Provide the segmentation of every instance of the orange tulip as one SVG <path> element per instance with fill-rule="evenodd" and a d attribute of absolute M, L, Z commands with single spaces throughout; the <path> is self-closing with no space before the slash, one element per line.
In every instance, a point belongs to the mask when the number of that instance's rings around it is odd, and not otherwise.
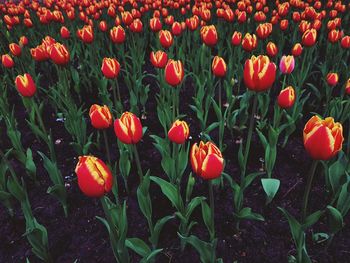
<path fill-rule="evenodd" d="M 342 144 L 344 140 L 343 135 L 343 130 L 342 125 L 338 122 L 334 122 L 334 118 L 330 117 L 325 118 L 324 120 L 317 116 L 313 116 L 306 124 L 303 132 L 304 146 L 307 151 L 312 158 L 316 160 L 328 160 L 335 156 L 342 148 Z"/>
<path fill-rule="evenodd" d="M 214 143 L 210 142 L 205 143 L 201 141 L 198 146 L 196 142 L 192 147 L 190 154 L 190 159 L 192 168 L 195 173 L 200 176 L 205 180 L 209 180 L 218 178 L 221 174 L 223 170 L 224 164 L 224 160 L 221 152 L 217 146 Z"/>
<path fill-rule="evenodd" d="M 111 126 L 112 122 L 112 118 L 113 120 L 111 113 L 109 109 L 106 105 L 102 106 L 95 104 L 93 104 L 90 108 L 89 114 L 92 126 L 97 129 L 105 129 Z"/>
<path fill-rule="evenodd" d="M 172 125 L 168 132 L 168 136 L 169 140 L 177 144 L 182 144 L 188 139 L 189 135 L 189 129 L 188 124 L 184 121 L 176 120 Z"/>
<path fill-rule="evenodd" d="M 142 126 L 140 120 L 137 116 L 130 112 L 124 112 L 120 118 L 115 120 L 114 125 L 114 130 L 116 135 L 119 140 L 125 144 L 135 144 L 140 141 L 143 135 Z"/>
<path fill-rule="evenodd" d="M 79 161 L 75 169 L 75 173 L 77 174 L 78 180 L 78 184 L 80 189 L 86 196 L 93 197 L 101 197 L 107 193 L 111 191 L 113 184 L 113 178 L 112 174 L 110 170 L 104 162 L 96 157 L 92 156 L 80 156 Z"/>
<path fill-rule="evenodd" d="M 259 92 L 264 91 L 270 88 L 275 80 L 276 74 L 276 65 L 270 61 L 269 57 L 261 55 L 257 57 L 253 56 L 249 59 L 246 60 L 244 67 L 244 82 L 248 89 Z"/>
<path fill-rule="evenodd" d="M 32 97 L 36 92 L 36 86 L 31 76 L 27 73 L 23 74 L 25 75 L 19 75 L 16 77 L 15 82 L 17 89 L 22 96 L 25 97 Z"/>

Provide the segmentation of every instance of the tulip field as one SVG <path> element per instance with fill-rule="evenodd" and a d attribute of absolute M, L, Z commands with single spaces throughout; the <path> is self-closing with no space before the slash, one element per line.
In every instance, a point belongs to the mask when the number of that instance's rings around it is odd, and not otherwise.
<path fill-rule="evenodd" d="M 0 0 L 0 262 L 140 263 L 282 263 L 350 262 L 350 2 L 345 0 L 92 0 Z"/>

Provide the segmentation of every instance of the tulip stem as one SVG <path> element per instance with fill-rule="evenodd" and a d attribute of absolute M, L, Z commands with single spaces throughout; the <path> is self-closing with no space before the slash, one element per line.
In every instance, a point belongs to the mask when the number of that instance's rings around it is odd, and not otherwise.
<path fill-rule="evenodd" d="M 284 76 L 281 90 L 283 90 L 285 86 L 287 74 L 284 74 Z"/>
<path fill-rule="evenodd" d="M 32 104 L 34 108 L 35 113 L 37 117 L 38 122 L 41 129 L 45 134 L 47 134 L 46 129 L 43 122 L 42 118 L 40 114 L 39 108 L 34 98 L 32 100 Z"/>
<path fill-rule="evenodd" d="M 221 78 L 220 78 L 218 83 L 218 87 L 219 91 L 218 90 L 219 103 L 219 107 L 221 111 L 222 105 L 222 98 L 221 83 Z"/>
<path fill-rule="evenodd" d="M 107 133 L 105 129 L 103 129 L 103 133 L 104 141 L 105 144 L 107 157 L 109 165 L 111 165 L 112 166 L 109 147 L 108 140 L 108 138 Z"/>
<path fill-rule="evenodd" d="M 255 118 L 255 114 L 257 107 L 258 99 L 258 95 L 254 93 L 253 96 L 254 97 L 253 106 L 250 118 L 249 128 L 247 138 L 245 150 L 244 157 L 243 169 L 241 179 L 242 179 L 245 177 L 247 164 L 250 147 L 252 136 L 254 126 Z M 242 181 L 241 183 L 243 183 Z"/>
<path fill-rule="evenodd" d="M 138 172 L 140 179 L 140 183 L 142 182 L 143 178 L 143 174 L 142 170 L 139 156 L 136 144 L 133 144 L 132 148 L 133 148 L 135 159 L 137 167 Z"/>
<path fill-rule="evenodd" d="M 211 227 L 213 231 L 214 232 L 210 233 L 210 239 L 211 241 L 214 240 L 215 236 L 215 232 L 214 229 L 215 225 L 214 214 L 215 207 L 214 206 L 214 200 L 213 187 L 212 180 L 210 180 L 208 181 L 209 189 L 209 198 L 211 214 Z"/>
<path fill-rule="evenodd" d="M 318 162 L 317 160 L 314 160 L 312 163 L 310 170 L 307 177 L 307 183 L 304 194 L 303 198 L 302 217 L 302 221 L 304 221 L 306 217 L 308 202 L 310 192 L 312 183 L 317 166 Z"/>

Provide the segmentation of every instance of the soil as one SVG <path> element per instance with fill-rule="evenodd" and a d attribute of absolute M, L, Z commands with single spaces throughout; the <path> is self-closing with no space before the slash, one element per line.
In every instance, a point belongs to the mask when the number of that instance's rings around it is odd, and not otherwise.
<path fill-rule="evenodd" d="M 10 92 L 9 105 L 15 105 L 15 111 L 22 137 L 24 148 L 31 147 L 38 170 L 39 185 L 35 185 L 29 178 L 24 177 L 34 215 L 48 230 L 50 250 L 56 262 L 115 262 L 106 228 L 95 218 L 104 214 L 99 200 L 86 197 L 79 190 L 74 172 L 77 161 L 76 153 L 69 143 L 71 139 L 62 122 L 57 122 L 52 109 L 48 107 L 45 111 L 44 121 L 52 131 L 55 140 L 59 139 L 60 143 L 55 145 L 59 167 L 64 177 L 69 198 L 69 216 L 65 218 L 62 208 L 56 199 L 46 193 L 46 189 L 51 185 L 49 178 L 36 151 L 46 149 L 44 145 L 37 141 L 24 121 L 26 113 L 20 98 L 16 92 Z M 259 179 L 255 180 L 245 193 L 245 204 L 265 217 L 265 222 L 249 221 L 242 221 L 240 233 L 236 233 L 234 228 L 232 191 L 227 185 L 223 188 L 214 188 L 216 233 L 218 239 L 217 256 L 223 258 L 224 262 L 288 262 L 287 254 L 295 254 L 295 247 L 289 229 L 288 221 L 276 207 L 285 207 L 293 216 L 300 214 L 300 206 L 305 184 L 305 180 L 311 161 L 304 149 L 302 141 L 302 128 L 301 123 L 285 148 L 279 145 L 274 177 L 280 179 L 281 185 L 279 192 L 271 204 L 265 206 L 265 195 Z M 32 262 L 40 262 L 32 253 L 29 243 L 23 235 L 25 231 L 25 221 L 21 212 L 20 206 L 16 204 L 14 218 L 10 217 L 2 205 L 0 209 L 1 240 L 0 245 L 0 262 L 25 262 L 26 257 Z M 153 176 L 165 177 L 159 164 L 161 156 L 154 147 L 150 134 L 164 135 L 157 119 L 155 95 L 157 88 L 151 80 L 145 80 L 152 84 L 148 103 L 146 118 L 142 120 L 143 125 L 148 127 L 147 133 L 138 144 L 143 170 L 150 169 Z M 349 248 L 350 228 L 345 226 L 336 236 L 327 251 L 322 244 L 315 244 L 311 239 L 311 233 L 327 231 L 326 218 L 322 218 L 320 222 L 309 230 L 307 243 L 308 251 L 314 262 L 349 262 L 350 246 Z M 164 248 L 163 252 L 158 256 L 156 262 L 199 262 L 199 257 L 196 251 L 188 245 L 182 254 L 177 233 L 178 221 L 174 219 L 165 226 L 161 234 L 159 247 Z M 120 198 L 127 200 L 128 227 L 128 237 L 138 237 L 146 241 L 148 237 L 147 223 L 138 207 L 135 193 L 138 182 L 136 167 L 132 167 L 129 183 L 131 194 L 127 196 L 120 181 Z M 195 116 L 189 106 L 192 102 L 193 90 L 192 84 L 189 80 L 181 90 L 181 112 L 187 114 L 186 121 L 190 124 L 192 143 L 198 140 L 199 127 Z M 225 142 L 228 146 L 224 153 L 226 162 L 225 172 L 233 176 L 234 180 L 239 181 L 239 170 L 237 160 L 237 151 L 240 134 L 235 134 L 234 139 L 226 133 Z M 174 213 L 174 209 L 161 192 L 158 186 L 151 184 L 151 194 L 155 219 Z M 323 176 L 320 170 L 313 185 L 309 207 L 311 211 L 323 208 L 326 200 Z M 260 169 L 264 151 L 258 139 L 254 134 L 248 166 L 248 171 L 256 171 Z M 207 231 L 201 218 L 201 212 L 198 208 L 192 216 L 199 224 L 192 229 L 194 234 L 204 239 L 208 238 Z M 208 196 L 207 183 L 197 176 L 193 196 L 201 195 Z M 10 143 L 5 132 L 6 128 L 1 121 L 0 126 L 0 148 L 5 149 L 10 148 Z M 112 153 L 112 160 L 117 160 L 116 138 L 112 128 L 108 132 Z M 90 152 L 105 160 L 104 150 L 93 147 Z M 18 175 L 23 175 L 23 168 L 14 160 L 10 160 Z M 86 107 L 96 102 L 92 96 L 86 95 L 84 99 Z M 131 262 L 139 262 L 139 257 L 130 250 Z M 126 88 L 121 82 L 122 98 L 128 98 Z M 344 224 L 349 224 L 350 220 L 347 216 Z M 89 133 L 94 130 L 88 125 Z"/>

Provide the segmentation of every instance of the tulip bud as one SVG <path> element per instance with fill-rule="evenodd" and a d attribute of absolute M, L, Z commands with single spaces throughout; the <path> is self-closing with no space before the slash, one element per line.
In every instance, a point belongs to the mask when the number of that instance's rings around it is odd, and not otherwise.
<path fill-rule="evenodd" d="M 120 69 L 120 65 L 118 61 L 114 58 L 104 58 L 102 63 L 101 70 L 104 76 L 109 79 L 117 78 L 119 74 Z"/>
<path fill-rule="evenodd" d="M 221 153 L 219 149 L 214 143 L 210 142 L 204 143 L 202 140 L 198 146 L 196 142 L 192 147 L 190 154 L 191 165 L 194 172 L 205 180 L 209 180 L 218 178 L 221 174 L 223 170 L 224 164 L 224 160 Z"/>
<path fill-rule="evenodd" d="M 79 161 L 75 169 L 75 173 L 77 174 L 78 180 L 78 184 L 80 189 L 86 196 L 93 197 L 101 197 L 107 193 L 111 191 L 113 184 L 113 178 L 112 174 L 110 170 L 104 162 L 96 157 L 92 156 L 80 156 Z"/>
<path fill-rule="evenodd" d="M 28 38 L 25 36 L 21 36 L 19 41 L 20 45 L 25 46 L 28 44 Z"/>
<path fill-rule="evenodd" d="M 249 59 L 246 60 L 244 67 L 244 82 L 248 89 L 252 90 L 257 92 L 264 91 L 270 88 L 275 80 L 276 74 L 276 65 L 270 61 L 269 57 L 261 55 L 257 57 L 253 56 Z"/>
<path fill-rule="evenodd" d="M 275 57 L 277 55 L 278 51 L 278 49 L 276 45 L 272 42 L 268 42 L 267 47 L 266 45 L 266 50 L 269 57 Z"/>
<path fill-rule="evenodd" d="M 212 70 L 213 74 L 217 77 L 224 77 L 226 75 L 227 67 L 225 62 L 223 58 L 218 56 L 215 56 L 212 62 Z"/>
<path fill-rule="evenodd" d="M 209 25 L 211 26 L 203 26 L 200 31 L 201 38 L 204 44 L 205 44 L 208 46 L 215 46 L 218 40 L 218 37 L 216 29 L 214 25 Z"/>
<path fill-rule="evenodd" d="M 281 91 L 278 97 L 278 104 L 280 108 L 286 109 L 290 108 L 294 105 L 295 99 L 295 92 L 292 86 L 288 86 L 288 87 L 282 90 Z"/>
<path fill-rule="evenodd" d="M 163 48 L 169 48 L 173 43 L 173 37 L 170 31 L 166 30 L 161 30 L 159 33 L 159 38 L 160 44 L 161 44 Z"/>
<path fill-rule="evenodd" d="M 293 47 L 291 52 L 294 57 L 296 57 L 300 56 L 303 50 L 303 49 L 300 43 L 296 43 Z"/>
<path fill-rule="evenodd" d="M 4 54 L 6 55 L 2 55 L 2 65 L 7 68 L 12 68 L 14 66 L 14 62 L 12 58 L 9 54 Z"/>
<path fill-rule="evenodd" d="M 98 104 L 93 104 L 90 108 L 89 114 L 92 126 L 97 129 L 105 129 L 111 126 L 112 122 L 112 117 L 111 113 L 109 109 L 106 105 L 102 106 L 96 105 Z"/>
<path fill-rule="evenodd" d="M 186 122 L 184 121 L 176 120 L 172 125 L 169 131 L 168 132 L 168 136 L 169 140 L 177 144 L 182 144 L 188 139 L 189 135 L 189 128 Z"/>
<path fill-rule="evenodd" d="M 306 124 L 304 128 L 303 133 L 304 146 L 306 150 L 309 154 L 314 160 L 328 160 L 335 156 L 342 148 L 342 144 L 344 140 L 343 135 L 343 130 L 342 125 L 338 122 L 334 122 L 334 118 L 330 117 L 323 120 L 317 116 L 313 116 Z"/>
<path fill-rule="evenodd" d="M 60 34 L 63 39 L 69 39 L 70 37 L 70 32 L 67 27 L 63 26 L 62 26 L 60 30 Z"/>
<path fill-rule="evenodd" d="M 19 75 L 16 77 L 15 82 L 17 89 L 22 96 L 25 97 L 32 97 L 36 92 L 36 86 L 31 76 L 27 73 L 23 74 L 25 75 Z"/>
<path fill-rule="evenodd" d="M 99 28 L 102 32 L 106 32 L 108 28 L 107 29 L 107 25 L 106 21 L 100 21 L 99 26 Z"/>
<path fill-rule="evenodd" d="M 119 140 L 125 144 L 135 144 L 139 142 L 143 136 L 142 125 L 139 118 L 135 115 L 132 113 L 128 112 L 124 112 L 120 118 L 115 120 L 114 125 L 114 130 L 116 135 Z"/>
<path fill-rule="evenodd" d="M 290 73 L 294 70 L 295 64 L 295 60 L 293 56 L 289 55 L 287 56 L 283 55 L 280 62 L 279 67 L 279 68 L 283 75 L 284 74 L 292 74 Z"/>
<path fill-rule="evenodd" d="M 9 44 L 9 48 L 11 53 L 12 53 L 13 56 L 19 57 L 21 54 L 21 48 L 18 44 L 14 43 L 10 43 L 12 44 Z"/>
<path fill-rule="evenodd" d="M 156 51 L 158 52 L 151 52 L 150 56 L 150 60 L 153 66 L 157 68 L 164 68 L 166 66 L 168 59 L 168 57 L 166 53 L 160 50 Z"/>
<path fill-rule="evenodd" d="M 179 60 L 177 61 L 170 59 L 165 67 L 165 79 L 168 84 L 172 86 L 176 86 L 180 84 L 182 81 L 184 77 L 184 70 L 182 62 Z"/>
<path fill-rule="evenodd" d="M 350 47 L 350 36 L 344 36 L 341 40 L 341 47 L 345 49 L 349 49 Z"/>
<path fill-rule="evenodd" d="M 338 74 L 333 72 L 329 73 L 328 73 L 326 77 L 328 85 L 334 87 L 332 86 L 336 86 L 338 82 L 339 78 Z"/>

